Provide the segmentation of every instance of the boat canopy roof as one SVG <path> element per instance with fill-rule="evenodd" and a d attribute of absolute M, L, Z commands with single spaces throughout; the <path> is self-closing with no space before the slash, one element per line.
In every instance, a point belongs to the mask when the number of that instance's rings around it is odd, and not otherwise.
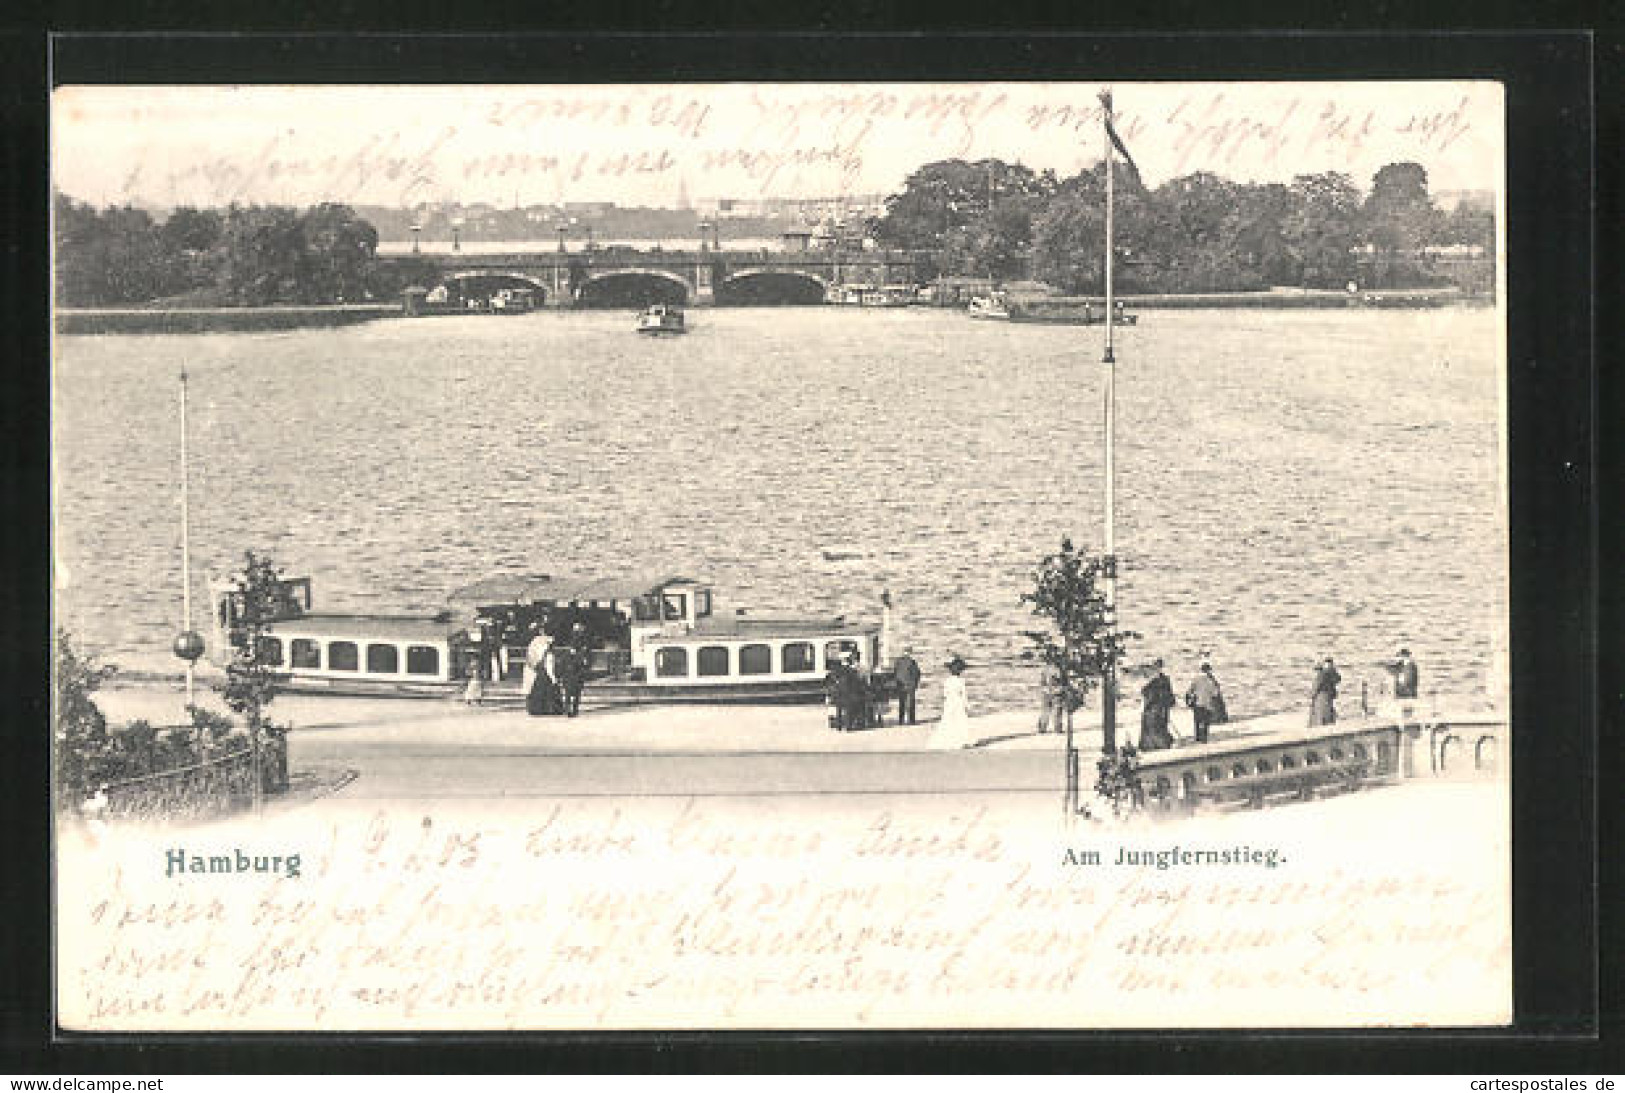
<path fill-rule="evenodd" d="M 276 620 L 270 627 L 271 634 L 296 636 L 306 635 L 328 639 L 373 639 L 407 641 L 430 641 L 447 639 L 457 628 L 448 617 L 405 616 L 329 613 L 314 613 Z"/>
<path fill-rule="evenodd" d="M 451 604 L 472 607 L 516 604 L 551 606 L 611 606 L 656 593 L 675 585 L 694 585 L 700 583 L 683 576 L 591 578 L 544 575 L 528 576 L 493 576 L 455 590 L 449 597 Z"/>

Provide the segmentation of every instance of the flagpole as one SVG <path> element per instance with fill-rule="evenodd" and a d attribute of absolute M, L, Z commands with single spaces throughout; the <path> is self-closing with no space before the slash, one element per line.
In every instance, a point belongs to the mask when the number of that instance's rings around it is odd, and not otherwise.
<path fill-rule="evenodd" d="M 1104 397 L 1104 604 L 1110 644 L 1107 654 L 1102 683 L 1102 750 L 1105 755 L 1116 751 L 1117 664 L 1115 651 L 1116 599 L 1115 511 L 1115 382 L 1114 327 L 1114 184 L 1112 127 L 1113 115 L 1112 95 L 1109 89 L 1101 93 L 1103 109 L 1103 133 L 1106 198 L 1104 277 L 1105 317 L 1105 339 L 1103 361 L 1105 368 Z"/>
<path fill-rule="evenodd" d="M 180 433 L 182 553 L 183 601 L 183 628 L 186 633 L 192 632 L 189 520 L 189 473 L 187 444 L 187 375 L 183 367 L 180 373 Z M 195 705 L 194 676 L 194 660 L 187 660 L 185 671 L 186 698 L 188 707 Z"/>

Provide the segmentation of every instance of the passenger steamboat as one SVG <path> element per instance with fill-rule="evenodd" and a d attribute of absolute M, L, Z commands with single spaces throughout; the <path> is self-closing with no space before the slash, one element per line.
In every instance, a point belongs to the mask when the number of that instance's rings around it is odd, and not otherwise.
<path fill-rule="evenodd" d="M 852 659 L 863 673 L 876 676 L 882 654 L 880 627 L 844 618 L 775 618 L 717 612 L 712 585 L 681 576 L 593 580 L 544 575 L 488 578 L 452 592 L 446 610 L 432 615 L 341 614 L 314 611 L 310 577 L 281 580 L 260 649 L 279 687 L 287 692 L 380 697 L 447 697 L 463 693 L 473 677 L 483 680 L 484 701 L 520 702 L 525 650 L 534 627 L 585 652 L 588 669 L 583 704 L 692 703 L 795 704 L 825 701 L 825 676 L 837 662 Z M 230 652 L 232 631 L 241 632 L 244 616 L 242 592 L 216 584 L 213 649 Z"/>
<path fill-rule="evenodd" d="M 685 314 L 681 308 L 671 304 L 655 304 L 645 309 L 639 316 L 636 329 L 641 334 L 659 336 L 682 334 L 686 332 Z"/>

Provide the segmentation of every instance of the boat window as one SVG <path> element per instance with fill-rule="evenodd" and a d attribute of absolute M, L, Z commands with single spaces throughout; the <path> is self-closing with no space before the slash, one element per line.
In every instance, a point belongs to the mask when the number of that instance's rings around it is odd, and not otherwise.
<path fill-rule="evenodd" d="M 357 643 L 348 641 L 335 641 L 328 644 L 328 669 L 335 671 L 357 671 L 359 664 L 359 653 Z"/>
<path fill-rule="evenodd" d="M 432 646 L 418 645 L 411 645 L 406 648 L 407 674 L 422 675 L 438 675 L 440 670 L 440 659 L 439 650 Z"/>
<path fill-rule="evenodd" d="M 730 668 L 729 648 L 722 646 L 701 647 L 697 655 L 697 674 L 701 676 L 724 676 L 729 674 Z"/>
<path fill-rule="evenodd" d="M 772 672 L 771 646 L 764 644 L 749 644 L 741 647 L 739 655 L 739 671 L 741 675 L 768 674 Z"/>
<path fill-rule="evenodd" d="M 695 613 L 697 618 L 709 617 L 712 612 L 712 595 L 709 589 L 695 591 Z"/>
<path fill-rule="evenodd" d="M 679 594 L 663 594 L 661 598 L 663 618 L 668 621 L 680 621 L 686 617 L 686 596 Z"/>
<path fill-rule="evenodd" d="M 662 647 L 655 652 L 656 677 L 679 677 L 688 675 L 688 650 L 681 647 Z"/>
<path fill-rule="evenodd" d="M 320 646 L 316 641 L 310 639 L 296 638 L 291 642 L 291 667 L 298 669 L 319 669 L 321 665 Z"/>
<path fill-rule="evenodd" d="M 280 638 L 263 634 L 259 639 L 259 661 L 266 666 L 278 667 L 283 664 L 283 644 Z"/>
<path fill-rule="evenodd" d="M 394 674 L 399 672 L 399 654 L 397 648 L 391 644 L 368 644 L 366 656 L 366 669 L 369 673 Z"/>
<path fill-rule="evenodd" d="M 786 673 L 802 673 L 815 671 L 816 667 L 813 644 L 806 642 L 793 642 L 785 644 L 782 648 L 782 671 Z"/>
<path fill-rule="evenodd" d="M 855 653 L 859 651 L 858 641 L 849 639 L 840 639 L 827 642 L 824 648 L 826 664 L 831 664 L 844 659 L 850 653 Z"/>
<path fill-rule="evenodd" d="M 642 622 L 654 621 L 659 618 L 659 606 L 656 596 L 640 596 L 632 602 L 634 619 Z"/>

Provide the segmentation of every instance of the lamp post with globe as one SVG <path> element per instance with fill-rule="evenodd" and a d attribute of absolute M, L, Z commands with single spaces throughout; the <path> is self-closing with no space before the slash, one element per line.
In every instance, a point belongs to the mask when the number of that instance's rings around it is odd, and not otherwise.
<path fill-rule="evenodd" d="M 183 629 L 176 637 L 172 646 L 174 654 L 186 663 L 185 673 L 186 703 L 189 712 L 195 704 L 195 663 L 203 653 L 205 646 L 202 637 L 192 626 L 189 533 L 189 474 L 187 414 L 187 375 L 184 369 L 180 372 L 180 428 L 182 560 L 183 600 Z"/>

